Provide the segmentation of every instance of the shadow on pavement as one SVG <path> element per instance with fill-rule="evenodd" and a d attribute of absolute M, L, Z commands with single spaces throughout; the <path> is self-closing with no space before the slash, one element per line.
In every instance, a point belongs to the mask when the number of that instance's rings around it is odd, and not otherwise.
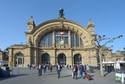
<path fill-rule="evenodd" d="M 19 77 L 19 76 L 30 75 L 28 74 L 20 74 L 18 75 L 12 75 L 8 77 L 0 77 L 0 81 L 5 80 L 12 78 Z"/>
<path fill-rule="evenodd" d="M 64 75 L 66 76 L 61 76 L 61 78 L 72 77 L 72 75 Z"/>
<path fill-rule="evenodd" d="M 50 73 L 47 75 L 56 75 L 58 73 Z"/>

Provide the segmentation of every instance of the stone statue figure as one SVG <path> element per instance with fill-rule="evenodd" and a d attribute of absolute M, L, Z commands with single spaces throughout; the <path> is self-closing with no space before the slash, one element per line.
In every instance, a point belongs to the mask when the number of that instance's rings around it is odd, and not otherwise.
<path fill-rule="evenodd" d="M 59 11 L 59 17 L 63 17 L 64 15 L 63 11 L 64 12 L 65 11 L 61 8 Z"/>
<path fill-rule="evenodd" d="M 32 44 L 31 37 L 29 37 L 29 41 L 28 39 L 30 46 Z"/>

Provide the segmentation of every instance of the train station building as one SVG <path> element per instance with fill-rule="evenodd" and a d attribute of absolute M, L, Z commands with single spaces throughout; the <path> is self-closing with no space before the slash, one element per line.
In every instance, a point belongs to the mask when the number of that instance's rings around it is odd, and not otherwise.
<path fill-rule="evenodd" d="M 94 28 L 95 26 L 91 19 L 88 22 L 87 27 L 85 27 L 82 25 L 76 22 L 69 20 L 64 17 L 63 11 L 60 11 L 59 13 L 59 17 L 56 18 L 58 19 L 54 19 L 43 22 L 38 25 L 35 25 L 35 20 L 34 22 L 33 17 L 30 17 L 27 24 L 27 31 L 25 32 L 26 38 L 26 44 L 16 44 L 9 47 L 8 46 L 9 65 L 18 66 L 26 66 L 29 64 L 34 64 L 36 65 L 40 63 L 46 63 L 46 64 L 50 63 L 53 65 L 60 63 L 66 65 L 70 65 L 82 63 L 83 64 L 88 64 L 92 66 L 97 66 L 98 64 L 97 53 L 96 46 L 94 42 L 95 36 Z"/>

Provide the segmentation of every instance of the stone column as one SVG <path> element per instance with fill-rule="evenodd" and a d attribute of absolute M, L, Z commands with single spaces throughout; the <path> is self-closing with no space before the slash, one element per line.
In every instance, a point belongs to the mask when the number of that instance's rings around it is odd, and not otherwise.
<path fill-rule="evenodd" d="M 84 50 L 84 53 L 82 57 L 82 64 L 84 64 L 84 66 L 87 62 L 87 58 L 86 60 L 87 54 L 87 50 Z"/>
<path fill-rule="evenodd" d="M 72 57 L 71 56 L 67 57 L 66 61 L 67 59 L 67 64 L 70 65 L 72 65 Z"/>
<path fill-rule="evenodd" d="M 39 64 L 39 49 L 36 49 L 36 63 Z"/>
<path fill-rule="evenodd" d="M 66 64 L 71 65 L 73 65 L 73 53 L 71 49 L 69 52 L 68 50 L 69 53 L 67 57 L 66 58 Z"/>
<path fill-rule="evenodd" d="M 13 57 L 14 57 L 13 54 L 13 48 L 10 48 L 9 51 L 9 64 L 7 65 L 12 66 L 13 66 L 14 63 L 12 62 L 14 62 Z"/>
<path fill-rule="evenodd" d="M 57 57 L 57 53 L 55 48 L 55 54 L 54 52 L 55 56 L 54 54 L 55 62 L 55 66 L 57 63 L 57 59 L 58 61 Z"/>
<path fill-rule="evenodd" d="M 38 63 L 42 63 L 42 52 L 41 54 L 39 48 L 38 50 Z"/>
<path fill-rule="evenodd" d="M 31 64 L 31 51 L 30 47 L 27 47 L 25 50 L 25 55 L 24 59 L 25 65 L 30 64 Z"/>
<path fill-rule="evenodd" d="M 34 52 L 34 63 L 36 66 L 37 62 L 37 49 L 35 49 Z"/>
<path fill-rule="evenodd" d="M 55 65 L 55 56 L 51 56 L 51 60 L 50 61 L 52 65 Z"/>
<path fill-rule="evenodd" d="M 55 46 L 55 31 L 53 31 L 52 35 L 53 41 L 52 39 L 53 45 L 54 48 Z"/>
<path fill-rule="evenodd" d="M 74 47 L 76 47 L 76 35 L 74 33 Z"/>
<path fill-rule="evenodd" d="M 68 31 L 68 44 L 71 48 L 71 31 Z"/>
<path fill-rule="evenodd" d="M 81 47 L 80 36 L 79 37 L 79 47 Z"/>
<path fill-rule="evenodd" d="M 72 64 L 71 64 L 73 67 L 74 61 L 73 50 L 71 50 L 71 56 Z"/>

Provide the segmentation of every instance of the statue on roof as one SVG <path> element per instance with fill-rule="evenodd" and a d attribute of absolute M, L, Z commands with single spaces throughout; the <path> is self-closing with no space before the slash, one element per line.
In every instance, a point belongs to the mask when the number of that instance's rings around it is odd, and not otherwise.
<path fill-rule="evenodd" d="M 63 14 L 64 11 L 62 7 L 59 11 L 59 17 L 64 17 L 64 12 Z"/>

